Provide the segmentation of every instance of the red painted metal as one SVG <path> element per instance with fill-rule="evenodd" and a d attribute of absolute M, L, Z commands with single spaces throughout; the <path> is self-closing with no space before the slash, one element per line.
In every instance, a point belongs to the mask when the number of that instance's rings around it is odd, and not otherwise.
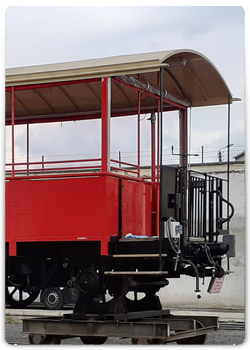
<path fill-rule="evenodd" d="M 12 174 L 14 177 L 14 172 L 15 154 L 14 150 L 15 148 L 14 137 L 14 133 L 15 115 L 15 100 L 14 91 L 14 87 L 12 87 L 11 92 L 12 103 L 11 108 L 11 121 L 12 139 Z"/>
<path fill-rule="evenodd" d="M 114 160 L 112 159 L 109 161 L 114 162 L 119 164 L 131 166 L 138 169 L 141 168 L 137 165 L 135 165 L 131 163 L 129 163 L 122 161 Z"/>
<path fill-rule="evenodd" d="M 85 79 L 70 81 L 66 81 L 49 83 L 35 84 L 19 85 L 15 86 L 15 91 L 20 91 L 34 89 L 46 88 L 50 88 L 59 86 L 72 85 L 86 83 L 96 82 L 101 81 L 101 78 L 94 78 L 92 79 Z M 10 92 L 12 91 L 12 87 L 6 87 L 5 90 L 6 92 Z"/>
<path fill-rule="evenodd" d="M 154 229 L 156 229 L 155 224 L 156 226 L 156 189 L 155 182 L 156 178 L 155 175 L 156 171 L 155 158 L 155 120 L 151 120 L 151 177 L 152 181 L 154 184 L 153 188 L 154 188 L 152 195 L 152 213 L 154 213 L 153 218 L 153 225 Z M 151 118 L 153 117 L 151 114 Z"/>
<path fill-rule="evenodd" d="M 28 162 L 23 162 L 15 163 L 15 166 L 19 166 L 30 165 L 30 166 L 35 165 L 41 165 L 58 164 L 70 163 L 87 162 L 100 162 L 101 160 L 101 158 L 97 158 L 95 159 L 82 159 L 70 160 L 54 161 L 50 161 L 36 162 L 32 162 L 26 163 Z M 11 163 L 7 163 L 6 166 L 10 166 L 13 164 Z M 131 165 L 133 164 L 128 164 Z"/>
<path fill-rule="evenodd" d="M 45 170 L 50 171 L 62 171 L 73 170 L 71 171 L 82 169 L 100 169 L 101 167 L 100 165 L 96 164 L 95 165 L 77 166 L 65 167 L 67 166 L 55 167 L 49 167 L 45 169 L 45 165 L 64 164 L 80 163 L 89 162 L 94 163 L 98 162 L 101 163 L 101 159 L 80 159 L 78 160 L 74 160 L 54 161 L 50 161 L 32 162 L 12 163 L 8 163 L 7 162 L 6 167 L 14 165 L 15 169 L 13 170 L 15 171 L 6 169 L 6 174 L 12 173 L 16 174 L 17 173 L 22 173 L 27 171 L 27 176 L 31 172 L 37 172 L 37 175 L 40 175 L 40 172 Z M 17 169 L 15 168 L 19 166 L 23 167 L 21 168 L 23 169 Z M 41 167 L 34 168 L 35 164 Z"/>
<path fill-rule="evenodd" d="M 27 172 L 27 175 L 28 174 L 33 171 L 34 172 L 41 172 L 42 170 L 43 174 L 45 171 L 50 172 L 61 171 L 59 172 L 68 171 L 80 170 L 89 169 L 100 169 L 100 166 L 76 166 L 74 167 L 67 167 L 49 168 L 45 169 L 43 168 L 29 169 L 16 169 L 14 170 L 14 174 L 20 173 Z M 7 174 L 13 171 L 10 171 L 6 170 L 6 172 Z"/>
<path fill-rule="evenodd" d="M 161 136 L 160 127 L 160 106 L 161 108 L 160 98 L 157 102 L 157 182 L 160 182 L 160 134 Z M 158 85 L 160 89 L 160 70 L 157 75 L 157 87 Z"/>
<path fill-rule="evenodd" d="M 158 104 L 157 119 L 157 182 L 160 182 L 160 139 L 161 135 L 160 130 L 160 100 L 158 100 Z"/>
<path fill-rule="evenodd" d="M 101 255 L 107 255 L 110 236 L 118 236 L 119 228 L 119 177 L 112 174 L 95 174 L 94 176 L 70 177 L 66 178 L 62 175 L 60 180 L 53 178 L 40 177 L 38 181 L 32 181 L 28 178 L 19 181 L 17 176 L 14 181 L 6 182 L 6 240 L 9 244 L 9 255 L 16 255 L 16 246 L 17 242 L 54 241 L 71 241 L 88 240 L 101 241 Z M 124 233 L 144 234 L 151 235 L 151 206 L 152 184 L 141 181 L 124 178 L 123 199 Z"/>
<path fill-rule="evenodd" d="M 105 77 L 102 81 L 102 116 L 101 114 L 102 120 L 102 171 L 109 171 L 109 102 L 110 104 L 109 98 L 110 98 L 109 94 L 109 90 L 110 78 Z"/>
<path fill-rule="evenodd" d="M 29 116 L 19 117 L 15 121 L 15 125 L 30 124 L 44 123 L 72 121 L 72 120 L 76 121 L 81 120 L 89 120 L 101 118 L 101 112 L 89 112 L 87 113 L 71 113 L 63 114 L 59 113 L 54 115 L 53 114 L 36 116 L 36 119 L 31 119 L 35 116 Z M 111 117 L 115 117 L 128 116 L 136 115 L 138 112 L 138 108 L 124 108 L 120 110 L 112 109 Z M 152 113 L 156 111 L 155 106 L 151 106 L 143 107 L 141 105 L 141 113 Z M 165 105 L 163 111 L 170 111 L 179 110 L 179 107 Z M 5 125 L 11 125 L 11 119 L 5 121 Z"/>
<path fill-rule="evenodd" d="M 137 171 L 135 171 L 127 169 L 122 169 L 117 167 L 111 166 L 111 170 L 124 171 L 128 173 L 135 174 L 138 176 L 139 176 L 139 172 Z"/>
<path fill-rule="evenodd" d="M 153 122 L 153 124 L 151 120 L 151 173 L 152 182 L 155 182 L 155 175 L 156 171 L 155 160 L 155 122 Z"/>
<path fill-rule="evenodd" d="M 137 126 L 137 146 L 138 150 L 137 148 L 138 158 L 138 165 L 140 168 L 140 141 L 141 143 L 140 138 L 140 120 L 141 104 L 141 92 L 138 92 L 138 109 Z"/>
<path fill-rule="evenodd" d="M 29 124 L 27 124 L 27 173 L 28 171 L 27 175 L 29 175 L 29 155 L 30 151 L 29 140 Z"/>
<path fill-rule="evenodd" d="M 140 167 L 137 165 L 136 165 L 129 163 L 121 161 L 119 161 L 111 159 L 110 162 L 111 163 L 116 163 L 120 165 L 123 165 L 128 166 L 128 167 L 124 168 L 118 167 L 116 167 L 112 165 L 110 167 L 111 170 L 116 170 L 120 172 L 123 171 L 127 173 L 136 174 L 139 178 L 140 172 Z M 133 170 L 129 169 L 131 168 L 134 169 L 134 168 L 138 170 Z"/>
<path fill-rule="evenodd" d="M 152 183 L 134 181 L 131 179 L 128 180 L 123 180 L 123 201 L 122 205 L 123 211 L 123 225 L 122 230 L 124 237 L 127 233 L 131 233 L 137 235 L 143 235 L 152 236 L 152 203 L 151 199 L 152 193 Z"/>
<path fill-rule="evenodd" d="M 156 212 L 155 216 L 156 220 L 155 219 L 156 229 L 156 236 L 159 236 L 160 234 L 160 228 L 159 224 L 160 220 L 160 184 L 161 183 L 157 182 L 155 187 L 156 191 L 156 203 L 155 208 Z"/>
<path fill-rule="evenodd" d="M 27 178 L 31 180 L 50 179 L 54 179 L 71 178 L 77 178 L 101 176 L 110 175 L 110 173 L 106 172 L 89 172 L 85 171 L 81 173 L 75 172 L 77 173 L 65 173 L 51 174 L 50 172 L 42 171 L 42 169 L 40 169 L 40 173 L 36 175 L 30 175 L 28 178 L 27 175 L 23 175 L 23 174 L 17 177 L 8 176 L 7 175 L 6 180 L 17 180 L 15 181 L 22 180 L 26 180 Z M 131 179 L 131 176 L 126 175 L 122 174 L 112 173 L 112 177 L 115 177 L 125 179 Z M 133 180 L 135 180 L 138 182 L 145 182 L 144 178 L 141 178 L 133 177 Z M 151 183 L 148 180 L 147 183 Z M 121 170 L 120 167 L 119 170 Z"/>

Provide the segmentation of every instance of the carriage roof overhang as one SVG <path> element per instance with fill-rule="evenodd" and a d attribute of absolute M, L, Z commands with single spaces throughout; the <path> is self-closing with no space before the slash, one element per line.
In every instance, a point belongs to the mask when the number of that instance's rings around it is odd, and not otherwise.
<path fill-rule="evenodd" d="M 159 85 L 158 73 L 163 66 L 164 92 L 178 101 L 182 101 L 184 106 L 206 106 L 232 103 L 232 95 L 222 76 L 217 69 L 204 55 L 192 50 L 171 50 L 165 51 L 121 56 L 64 63 L 6 69 L 6 122 L 10 121 L 11 107 L 11 91 L 10 87 L 15 86 L 15 121 L 22 123 L 48 121 L 57 121 L 64 113 L 73 118 L 80 114 L 97 115 L 101 108 L 101 102 L 100 83 L 90 79 L 99 79 L 106 76 L 138 79 L 138 83 L 144 82 L 154 89 Z M 112 108 L 122 115 L 126 112 L 137 111 L 137 93 L 134 89 L 130 89 L 127 84 L 120 85 L 112 83 Z M 146 111 L 150 109 L 154 97 L 150 96 L 141 106 Z M 73 82 L 80 82 L 73 85 L 59 85 L 59 82 Z M 86 79 L 87 84 L 83 83 Z"/>

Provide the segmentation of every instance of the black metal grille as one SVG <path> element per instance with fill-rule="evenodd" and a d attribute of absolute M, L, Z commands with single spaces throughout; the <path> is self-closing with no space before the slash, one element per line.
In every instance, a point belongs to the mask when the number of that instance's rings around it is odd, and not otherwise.
<path fill-rule="evenodd" d="M 223 222 L 228 221 L 222 218 L 223 214 L 223 201 L 226 202 L 223 198 L 223 183 L 225 180 L 201 173 L 190 171 L 188 174 L 188 237 L 202 238 L 205 241 L 212 242 L 217 241 L 217 238 L 222 229 Z"/>

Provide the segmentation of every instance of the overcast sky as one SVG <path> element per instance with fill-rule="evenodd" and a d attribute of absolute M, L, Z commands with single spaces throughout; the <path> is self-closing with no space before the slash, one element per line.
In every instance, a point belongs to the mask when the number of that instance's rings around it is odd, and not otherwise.
<path fill-rule="evenodd" d="M 231 110 L 231 142 L 236 153 L 244 149 L 244 56 L 245 34 L 245 15 L 243 7 L 225 6 L 171 7 L 167 6 L 143 7 L 130 6 L 124 7 L 87 7 L 19 6 L 7 7 L 5 15 L 6 45 L 6 68 L 12 67 L 62 62 L 128 54 L 177 49 L 192 49 L 200 52 L 210 59 L 220 71 L 234 96 L 241 98 L 242 102 L 234 103 Z M 38 127 L 32 125 L 30 135 L 31 157 L 40 156 L 95 153 L 100 151 L 100 143 L 92 136 L 100 133 L 100 121 L 92 121 L 84 123 L 67 123 Z M 226 128 L 227 116 L 227 106 L 219 107 L 192 109 L 192 148 L 204 146 L 219 149 L 227 144 Z M 136 152 L 136 119 L 132 117 L 126 120 L 119 118 L 112 123 L 111 151 Z M 165 117 L 164 148 L 170 148 L 173 143 L 178 148 L 177 136 L 178 120 L 176 112 Z M 20 127 L 15 129 L 16 139 L 16 158 L 26 157 L 25 142 L 25 127 Z M 150 138 L 148 134 L 142 141 L 142 150 L 146 152 L 150 147 Z M 10 154 L 10 130 L 7 130 L 6 137 L 7 158 Z M 146 116 L 141 123 L 143 132 L 149 131 L 149 123 Z M 121 133 L 126 133 L 126 140 L 120 137 Z M 40 143 L 41 139 L 47 142 Z"/>

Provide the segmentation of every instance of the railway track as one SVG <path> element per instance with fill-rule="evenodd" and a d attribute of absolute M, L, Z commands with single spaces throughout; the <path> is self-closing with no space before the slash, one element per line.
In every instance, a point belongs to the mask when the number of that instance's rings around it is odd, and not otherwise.
<path fill-rule="evenodd" d="M 222 330 L 245 330 L 245 322 L 228 322 L 220 321 L 219 324 L 219 329 Z"/>

